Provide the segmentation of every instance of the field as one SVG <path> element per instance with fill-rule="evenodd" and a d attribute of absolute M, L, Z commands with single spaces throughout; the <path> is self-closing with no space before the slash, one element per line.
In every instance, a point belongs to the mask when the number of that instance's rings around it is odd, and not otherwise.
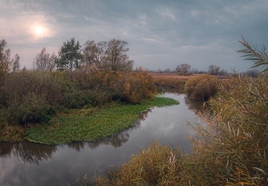
<path fill-rule="evenodd" d="M 153 75 L 151 76 L 155 79 L 177 79 L 186 80 L 190 78 L 195 76 L 196 75 L 186 76 L 179 75 L 176 73 L 163 73 L 155 72 L 151 72 L 148 74 Z"/>
<path fill-rule="evenodd" d="M 155 79 L 176 79 L 187 80 L 194 77 L 202 75 L 203 74 L 195 74 L 187 76 L 179 75 L 176 73 L 165 73 L 153 72 L 148 73 Z M 220 79 L 227 79 L 231 78 L 232 75 L 230 74 L 226 74 L 228 75 L 213 75 L 219 78 Z"/>

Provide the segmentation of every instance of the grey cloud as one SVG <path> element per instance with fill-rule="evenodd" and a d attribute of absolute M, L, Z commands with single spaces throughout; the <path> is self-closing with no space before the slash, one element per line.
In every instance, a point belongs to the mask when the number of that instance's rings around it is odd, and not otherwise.
<path fill-rule="evenodd" d="M 36 50 L 32 49 L 45 47 L 58 48 L 67 40 L 74 37 L 82 44 L 88 40 L 102 41 L 114 38 L 126 40 L 129 44 L 130 52 L 130 58 L 134 58 L 136 66 L 143 66 L 149 69 L 168 68 L 172 69 L 181 63 L 191 63 L 192 67 L 207 69 L 206 66 L 215 63 L 223 67 L 227 70 L 236 67 L 242 70 L 246 70 L 251 65 L 245 63 L 235 51 L 240 49 L 239 41 L 242 35 L 251 43 L 257 45 L 268 44 L 267 31 L 268 1 L 264 0 L 258 0 L 254 1 L 248 0 L 208 0 L 204 2 L 199 0 L 187 1 L 169 0 L 165 1 L 159 0 L 137 0 L 133 1 L 127 0 L 79 0 L 75 1 L 69 0 L 5 0 L 0 2 L 0 23 L 7 23 L 8 18 L 10 21 L 5 28 L 0 28 L 0 33 L 4 33 L 5 38 L 12 47 L 16 48 L 18 53 L 28 54 L 32 51 L 32 56 L 21 56 L 22 62 L 28 65 L 32 63 L 32 59 L 36 54 Z M 23 20 L 19 19 L 22 15 L 27 15 L 29 20 L 30 16 L 43 15 L 43 18 L 36 18 L 32 20 L 42 20 L 42 23 L 47 25 L 53 32 L 48 36 L 33 40 L 29 34 L 23 35 L 18 27 L 25 29 Z"/>

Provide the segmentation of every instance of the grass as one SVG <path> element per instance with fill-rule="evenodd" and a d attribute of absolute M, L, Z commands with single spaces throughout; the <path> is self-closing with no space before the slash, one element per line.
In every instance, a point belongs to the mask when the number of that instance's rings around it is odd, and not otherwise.
<path fill-rule="evenodd" d="M 187 80 L 188 79 L 191 77 L 187 76 L 180 76 L 175 73 L 151 73 L 153 80 L 153 81 L 157 87 L 161 89 L 164 88 L 168 88 L 175 89 L 181 92 L 183 91 L 184 85 Z"/>
<path fill-rule="evenodd" d="M 115 102 L 103 108 L 95 108 L 75 110 L 71 110 L 67 113 L 62 113 L 56 116 L 46 125 L 38 125 L 33 127 L 29 129 L 25 132 L 25 137 L 28 141 L 33 142 L 52 145 L 68 143 L 78 141 L 93 141 L 98 139 L 107 137 L 113 134 L 130 127 L 138 120 L 140 115 L 142 111 L 146 110 L 151 107 L 159 107 L 171 105 L 178 104 L 178 102 L 170 98 L 157 97 L 152 100 L 144 102 L 140 104 L 122 104 Z"/>

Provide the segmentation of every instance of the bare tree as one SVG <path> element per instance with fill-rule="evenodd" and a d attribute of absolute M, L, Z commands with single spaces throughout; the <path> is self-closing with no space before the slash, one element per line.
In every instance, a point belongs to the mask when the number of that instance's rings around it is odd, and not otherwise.
<path fill-rule="evenodd" d="M 129 51 L 129 48 L 125 47 L 127 46 L 127 42 L 122 40 L 112 39 L 107 44 L 107 48 L 105 52 L 105 58 L 103 62 L 103 67 L 108 70 L 121 71 L 131 71 L 133 66 L 133 60 L 129 60 L 129 58 L 126 54 L 127 51 Z"/>
<path fill-rule="evenodd" d="M 85 48 L 83 49 L 83 53 L 84 63 L 89 69 L 93 69 L 93 70 L 102 68 L 101 67 L 101 62 L 103 61 L 104 55 L 105 45 L 106 47 L 107 42 L 101 42 L 95 43 L 95 41 L 91 40 L 92 41 L 87 41 L 85 44 Z"/>
<path fill-rule="evenodd" d="M 83 51 L 84 61 L 85 64 L 91 68 L 103 70 L 125 71 L 131 71 L 133 67 L 133 60 L 129 60 L 129 56 L 125 53 L 130 49 L 128 48 L 127 47 L 127 42 L 122 40 L 113 39 L 108 42 L 104 42 L 106 41 L 95 43 L 94 41 L 90 41 L 86 42 L 85 47 Z"/>
<path fill-rule="evenodd" d="M 56 57 L 55 53 L 52 53 L 51 55 L 47 52 L 45 46 L 41 51 L 39 54 L 38 52 L 35 58 L 33 64 L 33 68 L 38 71 L 51 71 L 55 68 L 56 64 L 55 61 Z"/>
<path fill-rule="evenodd" d="M 220 69 L 220 67 L 215 65 L 210 65 L 208 68 L 208 73 L 212 75 L 219 75 Z"/>
<path fill-rule="evenodd" d="M 182 74 L 180 75 L 185 75 L 189 74 L 191 67 L 189 64 L 181 64 L 177 66 L 176 69 L 177 73 Z"/>

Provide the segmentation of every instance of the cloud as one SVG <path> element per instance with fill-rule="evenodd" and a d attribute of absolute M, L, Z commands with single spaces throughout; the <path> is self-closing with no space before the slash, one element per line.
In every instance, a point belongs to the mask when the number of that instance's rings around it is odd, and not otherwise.
<path fill-rule="evenodd" d="M 157 7 L 157 11 L 156 9 L 157 13 L 161 16 L 159 17 L 166 18 L 167 18 L 173 21 L 176 20 L 176 16 L 175 15 L 171 9 L 167 7 L 159 7 L 158 9 Z"/>
<path fill-rule="evenodd" d="M 221 61 L 225 61 L 223 66 L 228 63 L 232 66 L 233 63 L 227 61 L 242 61 L 235 51 L 241 47 L 237 41 L 241 39 L 242 34 L 250 43 L 259 45 L 268 43 L 266 18 L 268 14 L 267 10 L 268 6 L 268 1 L 264 0 L 258 0 L 254 1 L 248 0 L 227 1 L 209 0 L 205 3 L 198 1 L 180 1 L 172 0 L 165 2 L 158 0 L 138 1 L 128 1 L 116 0 L 112 1 L 102 0 L 101 1 L 93 0 L 89 1 L 83 0 L 74 1 L 68 0 L 63 1 L 41 0 L 34 1 L 30 0 L 5 0 L 0 2 L 0 24 L 5 26 L 0 28 L 1 37 L 7 41 L 12 53 L 19 53 L 21 57 L 21 64 L 31 67 L 32 61 L 37 52 L 43 47 L 53 50 L 57 53 L 61 45 L 67 40 L 73 37 L 82 44 L 88 40 L 103 41 L 109 40 L 113 38 L 122 39 L 128 42 L 130 50 L 129 55 L 135 60 L 135 64 L 142 65 L 149 69 L 168 68 L 172 68 L 177 65 L 178 61 L 188 61 L 192 63 L 196 61 L 196 68 L 203 68 L 202 63 L 219 63 L 214 60 Z M 36 37 L 30 28 L 36 24 L 41 24 L 50 31 L 42 37 Z M 186 48 L 190 46 L 191 56 Z M 238 65 L 242 69 L 247 69 L 248 66 L 243 67 Z M 218 46 L 223 50 L 215 50 Z M 221 52 L 226 55 L 220 55 Z"/>

